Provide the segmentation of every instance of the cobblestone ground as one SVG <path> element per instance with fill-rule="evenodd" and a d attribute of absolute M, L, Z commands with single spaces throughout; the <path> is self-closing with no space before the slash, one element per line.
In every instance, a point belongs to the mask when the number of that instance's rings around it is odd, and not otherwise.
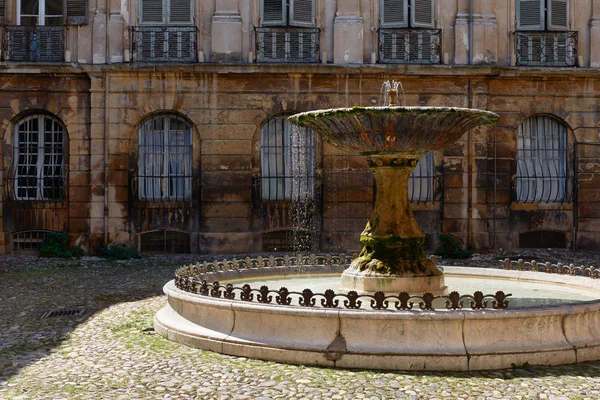
<path fill-rule="evenodd" d="M 152 327 L 153 314 L 166 303 L 161 291 L 162 285 L 171 278 L 176 267 L 197 257 L 180 257 L 149 257 L 141 261 L 113 262 L 91 259 L 70 262 L 23 257 L 0 257 L 0 370 L 0 399 L 312 399 L 600 399 L 600 362 L 552 368 L 544 367 L 475 373 L 417 373 L 337 370 L 280 364 L 220 355 L 179 345 L 154 334 Z M 498 258 L 520 256 L 537 259 L 599 266 L 599 253 L 546 252 L 476 256 L 474 260 L 456 262 L 460 264 L 496 265 Z M 85 306 L 82 316 L 39 318 L 44 311 L 62 307 L 72 308 Z"/>

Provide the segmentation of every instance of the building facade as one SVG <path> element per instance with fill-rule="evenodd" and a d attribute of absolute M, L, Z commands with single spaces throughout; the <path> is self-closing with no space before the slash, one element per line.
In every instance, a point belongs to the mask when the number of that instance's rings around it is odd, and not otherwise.
<path fill-rule="evenodd" d="M 494 111 L 502 117 L 496 127 L 471 130 L 447 150 L 428 154 L 419 164 L 410 185 L 414 212 L 433 248 L 440 233 L 456 234 L 473 249 L 535 247 L 597 248 L 600 244 L 600 0 L 32 0 L 0 0 L 0 113 L 2 145 L 0 247 L 5 252 L 34 249 L 49 231 L 62 232 L 92 252 L 111 243 L 128 244 L 147 252 L 236 253 L 291 250 L 297 242 L 307 249 L 326 251 L 352 251 L 359 248 L 358 237 L 372 209 L 375 187 L 363 157 L 339 152 L 310 131 L 295 135 L 284 116 L 314 109 L 378 104 L 382 81 L 402 81 L 404 105 L 470 107 Z"/>

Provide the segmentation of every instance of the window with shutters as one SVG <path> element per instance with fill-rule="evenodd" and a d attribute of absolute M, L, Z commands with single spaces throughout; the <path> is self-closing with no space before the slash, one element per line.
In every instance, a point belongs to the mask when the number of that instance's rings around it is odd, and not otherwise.
<path fill-rule="evenodd" d="M 157 202 L 166 201 L 191 201 L 192 187 L 192 126 L 188 121 L 176 115 L 170 114 L 163 114 L 146 119 L 139 126 L 138 175 L 133 187 L 138 194 L 140 200 Z"/>
<path fill-rule="evenodd" d="M 320 30 L 316 27 L 315 14 L 315 0 L 260 0 L 260 27 L 255 28 L 256 44 L 256 62 L 319 62 L 319 46 Z"/>
<path fill-rule="evenodd" d="M 516 198 L 517 202 L 533 203 L 538 202 L 563 202 L 569 200 L 570 187 L 568 161 L 568 150 L 567 129 L 565 125 L 553 118 L 545 116 L 538 116 L 527 119 L 518 129 L 517 142 Z"/>
<path fill-rule="evenodd" d="M 18 200 L 61 200 L 65 198 L 65 150 L 66 132 L 63 124 L 55 117 L 44 114 L 34 114 L 22 119 L 15 125 L 14 136 L 14 151 L 12 185 L 13 199 Z"/>
<path fill-rule="evenodd" d="M 177 62 L 196 62 L 197 29 L 194 25 L 193 14 L 193 1 L 189 0 L 140 0 L 139 11 L 139 19 L 140 25 L 132 28 L 132 40 L 134 61 L 142 61 L 159 62 L 164 61 Z"/>
<path fill-rule="evenodd" d="M 576 66 L 577 58 L 577 44 L 578 36 L 577 32 L 569 31 L 569 0 L 516 0 L 517 27 L 516 40 L 517 65 L 546 66 Z"/>
<path fill-rule="evenodd" d="M 383 63 L 405 63 L 436 64 L 441 63 L 441 30 L 435 28 L 435 0 L 380 0 L 379 54 L 379 61 Z"/>

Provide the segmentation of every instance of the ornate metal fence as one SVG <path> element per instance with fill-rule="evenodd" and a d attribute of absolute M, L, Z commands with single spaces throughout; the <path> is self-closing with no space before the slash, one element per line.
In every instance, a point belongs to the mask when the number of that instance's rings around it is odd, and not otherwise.
<path fill-rule="evenodd" d="M 558 32 L 550 31 L 528 31 L 526 32 L 516 32 L 516 47 L 517 65 L 522 66 L 544 66 L 573 67 L 577 66 L 577 62 L 578 32 L 574 31 Z"/>
<path fill-rule="evenodd" d="M 60 26 L 6 26 L 4 30 L 3 47 L 4 60 L 10 61 L 27 62 L 60 62 L 64 61 L 64 27 Z"/>
<path fill-rule="evenodd" d="M 442 63 L 441 30 L 413 29 L 378 29 L 379 43 L 379 62 L 384 63 L 401 63 L 424 64 L 438 64 Z"/>
<path fill-rule="evenodd" d="M 267 63 L 319 63 L 320 28 L 280 27 L 255 27 L 256 53 L 256 62 Z"/>
<path fill-rule="evenodd" d="M 194 26 L 137 26 L 131 28 L 132 32 L 132 52 L 133 60 L 139 62 L 197 62 L 197 28 Z"/>

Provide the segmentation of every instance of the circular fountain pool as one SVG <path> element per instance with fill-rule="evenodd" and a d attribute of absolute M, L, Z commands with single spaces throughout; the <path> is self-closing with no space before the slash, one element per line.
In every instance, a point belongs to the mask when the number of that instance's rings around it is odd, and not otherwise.
<path fill-rule="evenodd" d="M 600 271 L 592 267 L 587 268 L 549 264 L 507 262 L 504 269 L 444 267 L 450 291 L 460 291 L 460 297 L 411 296 L 402 299 L 402 293 L 362 296 L 349 293 L 326 293 L 330 284 L 317 275 L 340 273 L 350 261 L 348 257 L 314 256 L 297 262 L 293 258 L 249 259 L 200 264 L 181 268 L 176 278 L 164 287 L 169 303 L 155 316 L 155 330 L 168 338 L 185 344 L 226 354 L 284 362 L 337 367 L 402 370 L 475 370 L 510 368 L 512 364 L 557 365 L 600 359 L 600 299 Z M 278 281 L 277 275 L 293 275 L 292 281 Z M 310 274 L 309 284 L 299 274 Z M 483 292 L 478 297 L 474 290 Z M 287 284 L 287 290 L 279 289 Z"/>

